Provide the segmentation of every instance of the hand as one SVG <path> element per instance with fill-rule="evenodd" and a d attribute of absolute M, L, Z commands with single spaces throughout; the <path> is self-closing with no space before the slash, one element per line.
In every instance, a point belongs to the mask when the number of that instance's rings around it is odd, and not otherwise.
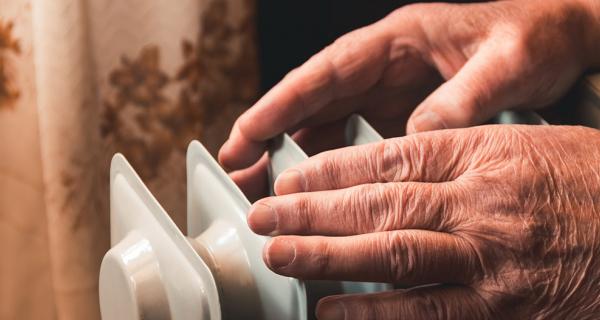
<path fill-rule="evenodd" d="M 320 319 L 390 319 L 400 317 L 409 319 L 586 319 L 599 317 L 600 307 L 600 130 L 578 127 L 528 126 L 483 126 L 472 128 L 426 132 L 362 146 L 350 147 L 322 153 L 284 172 L 276 182 L 275 189 L 278 196 L 263 199 L 253 205 L 248 218 L 249 226 L 257 233 L 275 236 L 264 248 L 264 261 L 276 273 L 299 278 L 388 282 L 409 286 L 440 284 L 405 291 L 360 295 L 327 297 L 319 303 L 317 314 Z"/>
<path fill-rule="evenodd" d="M 227 142 L 220 151 L 219 160 L 228 168 L 238 170 L 255 164 L 263 153 L 267 140 L 283 132 L 295 133 L 299 143 L 313 153 L 340 146 L 342 137 L 331 132 L 343 132 L 334 127 L 349 113 L 361 113 L 386 137 L 404 135 L 406 119 L 412 113 L 407 125 L 409 133 L 446 128 L 457 128 L 481 124 L 501 110 L 508 108 L 534 108 L 548 105 L 563 95 L 586 68 L 599 64 L 598 49 L 600 26 L 600 3 L 596 0 L 535 0 L 531 1 L 504 1 L 474 4 L 420 4 L 403 7 L 377 23 L 347 34 L 292 72 L 238 119 Z M 233 179 L 245 189 L 261 190 L 259 181 L 248 181 L 264 173 L 265 159 L 253 168 L 232 174 Z"/>

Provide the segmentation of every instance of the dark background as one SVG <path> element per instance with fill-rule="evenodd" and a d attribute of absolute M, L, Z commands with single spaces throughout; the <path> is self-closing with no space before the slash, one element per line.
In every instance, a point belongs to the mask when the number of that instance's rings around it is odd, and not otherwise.
<path fill-rule="evenodd" d="M 261 93 L 264 93 L 283 78 L 289 71 L 300 65 L 313 55 L 345 33 L 374 22 L 384 17 L 392 11 L 406 4 L 418 2 L 436 2 L 434 1 L 385 0 L 308 0 L 304 1 L 284 0 L 258 0 L 258 19 L 257 23 L 259 47 L 259 58 L 261 77 Z M 573 106 L 580 105 L 586 96 L 584 87 L 578 84 L 571 92 L 554 105 L 539 111 L 545 119 L 551 123 L 574 124 L 588 124 L 581 115 L 583 111 L 574 110 Z M 482 2 L 485 1 L 445 1 L 455 3 Z"/>
<path fill-rule="evenodd" d="M 305 61 L 340 36 L 350 31 L 374 22 L 382 18 L 395 9 L 415 1 L 391 0 L 313 0 L 304 1 L 283 0 L 258 0 L 258 20 L 259 58 L 261 69 L 261 91 L 266 91 L 281 79 L 285 74 Z M 449 1 L 453 2 L 469 2 L 467 1 Z"/>

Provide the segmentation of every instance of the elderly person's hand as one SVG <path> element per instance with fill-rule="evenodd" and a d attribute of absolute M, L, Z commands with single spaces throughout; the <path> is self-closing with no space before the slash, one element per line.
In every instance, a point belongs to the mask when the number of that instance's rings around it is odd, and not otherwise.
<path fill-rule="evenodd" d="M 256 177 L 264 173 L 265 160 L 255 164 L 263 153 L 267 140 L 283 132 L 297 133 L 295 138 L 311 153 L 338 146 L 331 131 L 336 131 L 335 122 L 351 113 L 361 113 L 386 137 L 403 135 L 406 119 L 410 116 L 407 127 L 409 133 L 435 129 L 464 127 L 483 123 L 502 109 L 540 107 L 550 104 L 564 94 L 585 69 L 600 62 L 600 25 L 600 2 L 596 0 L 524 0 L 460 5 L 442 4 L 420 4 L 403 7 L 379 22 L 344 36 L 292 72 L 250 109 L 238 119 L 227 142 L 221 150 L 219 157 L 222 164 L 231 169 L 238 170 L 254 165 L 251 169 L 235 172 L 231 175 L 251 198 L 259 197 L 267 185 Z"/>
<path fill-rule="evenodd" d="M 386 293 L 327 297 L 320 302 L 317 312 L 319 319 L 589 319 L 600 316 L 600 132 L 590 128 L 539 126 L 484 126 L 472 128 L 426 132 L 363 146 L 350 147 L 322 153 L 281 174 L 274 185 L 278 196 L 263 199 L 254 204 L 248 218 L 250 227 L 257 233 L 275 236 L 265 247 L 264 260 L 272 270 L 283 275 L 307 279 L 329 279 L 390 282 L 408 286 L 439 283 L 439 285 Z"/>
<path fill-rule="evenodd" d="M 590 129 L 566 127 L 496 126 L 422 132 L 481 124 L 502 109 L 546 106 L 560 97 L 586 68 L 600 65 L 600 2 L 596 0 L 530 0 L 461 5 L 435 4 L 406 6 L 375 24 L 343 37 L 286 77 L 236 122 L 229 140 L 219 153 L 222 164 L 236 171 L 231 176 L 253 198 L 264 193 L 257 177 L 264 173 L 265 159 L 259 160 L 269 139 L 283 132 L 295 133 L 295 138 L 314 152 L 338 145 L 328 130 L 350 113 L 361 113 L 388 137 L 404 134 L 403 122 L 409 117 L 406 131 L 417 134 L 364 146 L 353 147 L 321 153 L 281 175 L 274 186 L 277 196 L 261 200 L 253 206 L 248 218 L 254 232 L 276 236 L 265 248 L 265 263 L 277 273 L 308 279 L 329 279 L 391 282 L 407 286 L 435 284 L 406 291 L 325 298 L 316 310 L 321 319 L 406 318 L 410 319 L 563 318 L 596 318 L 600 309 L 600 132 Z"/>

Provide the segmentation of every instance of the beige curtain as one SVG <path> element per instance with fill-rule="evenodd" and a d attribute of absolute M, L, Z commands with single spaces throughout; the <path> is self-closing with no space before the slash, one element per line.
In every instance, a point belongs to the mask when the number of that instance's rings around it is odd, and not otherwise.
<path fill-rule="evenodd" d="M 0 319 L 99 319 L 97 281 L 100 262 L 109 245 L 108 196 L 108 172 L 110 158 L 114 152 L 123 152 L 180 227 L 185 228 L 185 149 L 191 139 L 201 139 L 213 153 L 224 140 L 235 117 L 256 98 L 258 87 L 254 22 L 255 10 L 253 0 L 0 0 L 0 253 Z"/>

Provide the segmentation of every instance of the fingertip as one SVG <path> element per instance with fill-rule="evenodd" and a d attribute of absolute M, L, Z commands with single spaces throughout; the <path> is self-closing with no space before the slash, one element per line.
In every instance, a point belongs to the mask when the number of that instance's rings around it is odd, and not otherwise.
<path fill-rule="evenodd" d="M 284 268 L 292 264 L 296 257 L 296 249 L 293 243 L 287 240 L 279 238 L 272 238 L 265 246 L 263 252 L 263 259 L 267 266 L 272 270 L 276 272 L 279 272 Z"/>
<path fill-rule="evenodd" d="M 253 138 L 251 134 L 253 133 L 256 123 L 256 122 L 252 120 L 252 113 L 254 113 L 254 106 L 247 111 L 240 115 L 236 123 L 237 133 L 249 139 Z"/>
<path fill-rule="evenodd" d="M 218 161 L 226 172 L 229 172 L 233 170 L 225 164 L 229 161 L 230 151 L 229 143 L 229 139 L 224 142 L 224 143 L 219 150 L 217 155 L 217 159 Z"/>
<path fill-rule="evenodd" d="M 258 161 L 266 149 L 266 142 L 258 142 L 250 141 L 241 136 L 231 137 L 221 148 L 218 154 L 218 159 L 222 166 L 230 170 L 237 170 L 249 167 Z"/>
<path fill-rule="evenodd" d="M 248 110 L 241 115 L 236 122 L 237 134 L 249 141 L 265 141 L 272 138 L 287 129 L 286 120 L 279 117 L 279 112 L 281 111 L 273 101 L 273 89 L 266 94 Z M 282 104 L 287 104 L 283 101 L 278 102 Z"/>
<path fill-rule="evenodd" d="M 316 315 L 317 319 L 322 320 L 341 320 L 346 319 L 346 309 L 344 304 L 340 300 L 337 296 L 331 296 L 323 298 L 319 301 L 316 307 Z"/>
<path fill-rule="evenodd" d="M 245 114 L 242 114 L 234 124 L 228 139 L 220 148 L 217 158 L 220 164 L 228 171 L 244 169 L 256 163 L 263 154 L 266 149 L 267 141 L 255 140 L 248 136 L 240 127 L 240 123 L 244 122 Z"/>
<path fill-rule="evenodd" d="M 410 118 L 407 125 L 407 134 L 411 134 L 428 131 L 439 130 L 448 128 L 445 122 L 440 115 L 434 112 L 430 111 L 425 111 Z"/>
<path fill-rule="evenodd" d="M 296 169 L 289 169 L 280 174 L 277 178 L 274 184 L 274 190 L 277 195 L 282 195 L 295 193 L 302 192 L 306 191 L 306 182 L 305 178 L 303 174 L 300 170 Z"/>
<path fill-rule="evenodd" d="M 269 235 L 274 236 L 277 229 L 278 221 L 278 217 L 274 209 L 263 201 L 256 203 L 251 207 L 248 215 L 247 220 L 249 226 L 252 231 L 258 234 L 265 235 Z"/>

